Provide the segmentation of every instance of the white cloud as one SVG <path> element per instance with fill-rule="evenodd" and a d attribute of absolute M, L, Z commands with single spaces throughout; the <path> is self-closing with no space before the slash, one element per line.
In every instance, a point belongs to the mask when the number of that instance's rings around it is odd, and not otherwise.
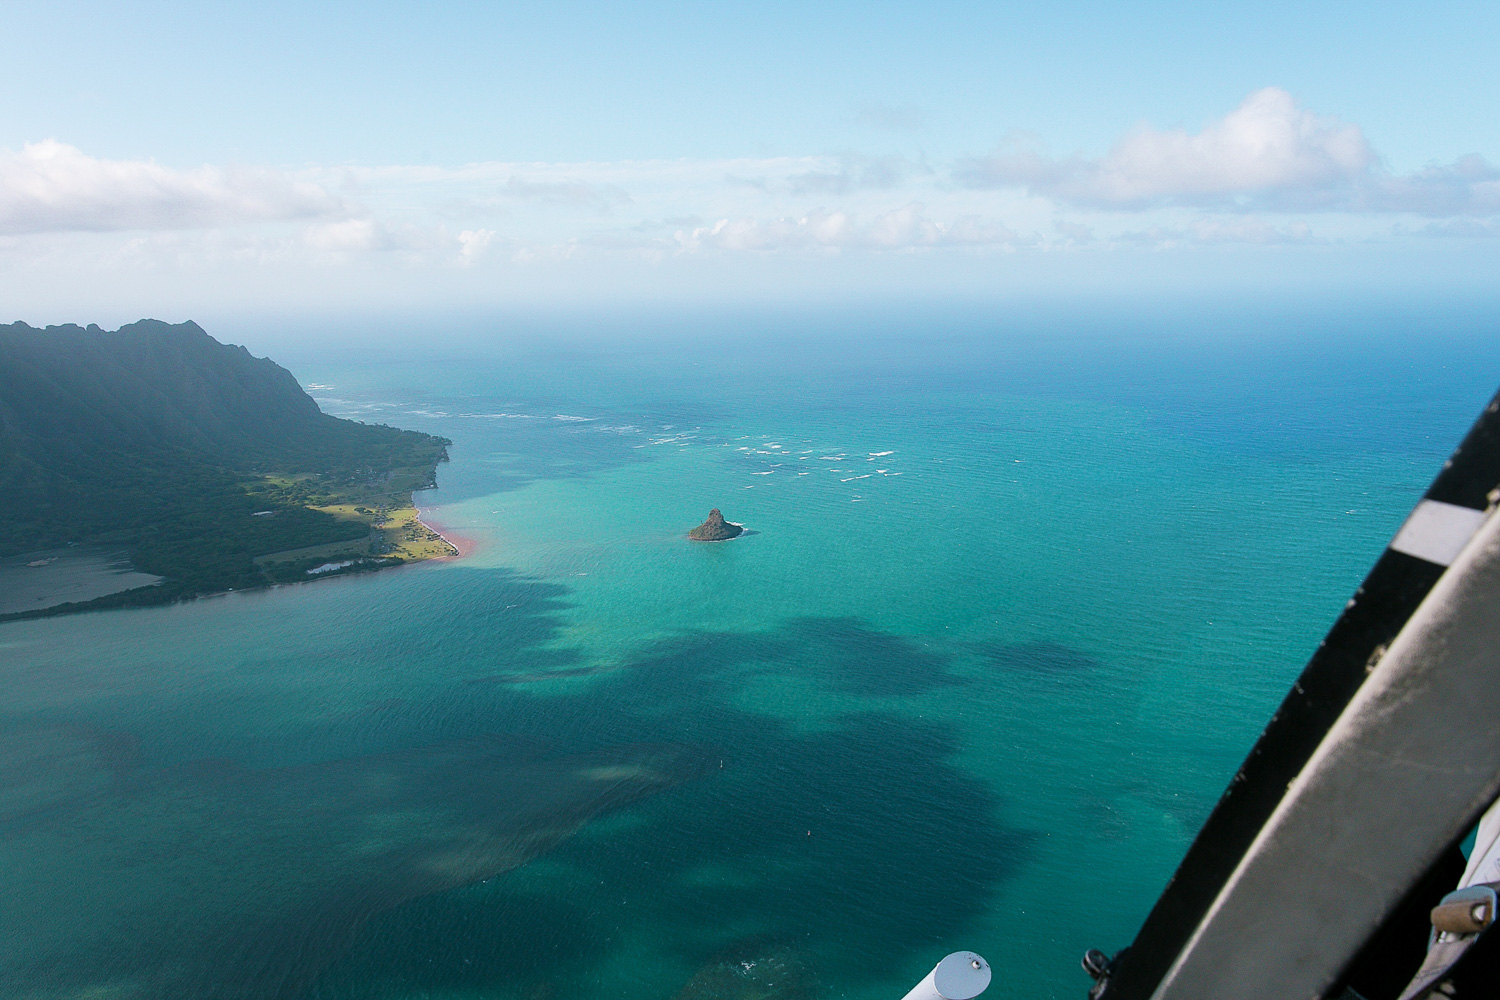
<path fill-rule="evenodd" d="M 845 194 L 853 191 L 869 189 L 884 190 L 894 188 L 913 175 L 929 171 L 899 156 L 874 157 L 846 154 L 839 157 L 836 164 L 796 173 L 786 177 L 786 188 L 794 195 L 817 194 Z"/>
<path fill-rule="evenodd" d="M 578 206 L 588 206 L 605 209 L 630 203 L 633 198 L 622 188 L 613 184 L 598 185 L 572 179 L 552 180 L 534 180 L 512 175 L 507 181 L 502 191 L 501 197 L 540 202 Z"/>
<path fill-rule="evenodd" d="M 1126 135 L 1102 157 L 1055 158 L 1017 141 L 988 157 L 959 162 L 952 177 L 968 189 L 1025 188 L 1033 195 L 1073 206 L 1139 211 L 1175 206 L 1197 206 L 1239 211 L 1322 211 L 1361 214 L 1408 213 L 1432 216 L 1482 216 L 1500 213 L 1500 170 L 1475 154 L 1402 176 L 1387 172 L 1358 126 L 1301 108 L 1287 91 L 1272 87 L 1253 92 L 1237 109 L 1197 133 L 1139 127 Z"/>
<path fill-rule="evenodd" d="M 317 250 L 335 252 L 364 252 L 391 249 L 393 245 L 389 232 L 372 219 L 350 219 L 316 225 L 308 228 L 305 237 L 307 244 Z"/>
<path fill-rule="evenodd" d="M 1470 154 L 1448 165 L 1434 164 L 1414 173 L 1403 176 L 1380 175 L 1371 178 L 1360 193 L 1359 207 L 1367 211 L 1410 212 L 1431 216 L 1492 215 L 1500 212 L 1500 170 L 1479 156 Z"/>
<path fill-rule="evenodd" d="M 390 253 L 410 263 L 445 262 L 472 263 L 493 238 L 495 234 L 487 230 L 466 230 L 455 236 L 443 225 L 425 226 L 408 223 L 388 225 L 375 218 L 355 218 L 311 225 L 302 233 L 302 243 L 334 260 L 356 254 Z"/>
<path fill-rule="evenodd" d="M 1012 150 L 961 164 L 955 175 L 971 187 L 1025 185 L 1038 194 L 1080 204 L 1131 208 L 1163 203 L 1198 203 L 1295 192 L 1302 197 L 1345 187 L 1367 174 L 1377 159 L 1358 126 L 1300 108 L 1288 92 L 1271 86 L 1255 92 L 1227 116 L 1193 135 L 1183 130 L 1159 131 L 1143 125 L 1129 133 L 1101 158 L 1054 159 L 1031 150 Z"/>
<path fill-rule="evenodd" d="M 1476 155 L 1400 176 L 1385 171 L 1356 126 L 1299 108 L 1285 92 L 1265 89 L 1201 131 L 1136 129 L 1100 158 L 1053 159 L 1022 149 L 940 170 L 897 156 L 838 155 L 550 163 L 495 161 L 445 167 L 411 165 L 310 167 L 296 172 L 208 167 L 178 172 L 147 161 L 100 160 L 54 140 L 0 156 L 0 271 L 22 267 L 65 275 L 96 269 L 168 274 L 234 269 L 249 282 L 256 272 L 304 275 L 424 273 L 458 287 L 526 273 L 606 273 L 644 263 L 668 273 L 677 257 L 747 258 L 928 255 L 1033 251 L 1092 257 L 1172 248 L 1259 247 L 1269 254 L 1308 242 L 1329 246 L 1493 237 L 1500 229 L 1500 170 Z"/>
<path fill-rule="evenodd" d="M 966 215 L 947 223 L 928 219 L 920 203 L 913 202 L 876 215 L 864 222 L 847 212 L 818 209 L 796 217 L 721 219 L 713 225 L 678 231 L 674 237 L 680 249 L 688 253 L 704 249 L 765 251 L 802 248 L 898 250 L 940 246 L 980 246 L 1009 245 L 1018 242 L 1018 234 L 1001 224 Z"/>
<path fill-rule="evenodd" d="M 169 169 L 149 161 L 107 160 L 91 157 L 74 147 L 51 139 L 26 145 L 18 152 L 0 152 L 0 234 L 76 231 L 157 230 L 206 228 L 254 222 L 311 218 L 339 214 L 344 206 L 323 188 L 270 169 L 204 167 L 186 172 Z"/>
<path fill-rule="evenodd" d="M 495 236 L 495 232 L 487 229 L 464 230 L 458 234 L 461 261 L 466 264 L 471 264 L 479 258 L 492 242 Z"/>
<path fill-rule="evenodd" d="M 1254 218 L 1232 218 L 1228 219 L 1196 219 L 1188 226 L 1194 241 L 1204 244 L 1225 244 L 1248 243 L 1270 245 L 1313 242 L 1314 236 L 1311 225 L 1304 221 L 1295 221 L 1280 225 Z"/>
<path fill-rule="evenodd" d="M 1185 246 L 1242 245 L 1281 246 L 1314 242 L 1312 227 L 1304 221 L 1295 221 L 1279 225 L 1255 217 L 1233 216 L 1229 217 L 1202 217 L 1191 220 L 1181 226 L 1152 225 L 1144 229 L 1122 232 L 1114 238 L 1119 243 L 1141 245 L 1167 249 Z"/>

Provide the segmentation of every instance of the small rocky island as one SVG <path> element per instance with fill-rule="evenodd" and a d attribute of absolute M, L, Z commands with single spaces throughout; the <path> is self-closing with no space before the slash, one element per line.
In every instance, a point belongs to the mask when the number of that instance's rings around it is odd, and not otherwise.
<path fill-rule="evenodd" d="M 726 521 L 718 508 L 711 510 L 706 521 L 688 533 L 688 537 L 693 540 L 700 541 L 719 541 L 731 539 L 741 534 L 744 530 L 742 525 L 737 524 Z"/>

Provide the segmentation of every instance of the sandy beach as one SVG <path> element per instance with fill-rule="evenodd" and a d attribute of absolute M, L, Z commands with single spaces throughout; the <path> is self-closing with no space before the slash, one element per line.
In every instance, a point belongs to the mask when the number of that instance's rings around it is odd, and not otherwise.
<path fill-rule="evenodd" d="M 434 509 L 418 507 L 418 517 L 420 522 L 430 530 L 438 534 L 457 550 L 457 555 L 443 558 L 454 559 L 461 559 L 470 555 L 479 548 L 479 543 L 473 539 L 469 538 L 442 524 L 433 518 L 432 513 Z"/>

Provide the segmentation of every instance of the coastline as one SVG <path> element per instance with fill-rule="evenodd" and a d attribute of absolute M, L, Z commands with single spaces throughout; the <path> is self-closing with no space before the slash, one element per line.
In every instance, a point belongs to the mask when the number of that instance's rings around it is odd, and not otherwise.
<path fill-rule="evenodd" d="M 393 544 L 386 554 L 365 553 L 361 548 L 368 543 L 352 546 L 347 542 L 256 557 L 257 566 L 276 561 L 276 557 L 294 556 L 321 565 L 347 560 L 345 565 L 313 574 L 281 579 L 272 578 L 248 587 L 204 590 L 195 592 L 172 586 L 169 580 L 159 579 L 155 584 L 124 589 L 89 599 L 58 602 L 39 608 L 0 612 L 0 622 L 39 618 L 90 611 L 159 605 L 219 596 L 237 591 L 246 592 L 339 577 L 428 561 L 455 561 L 471 555 L 481 547 L 479 542 L 433 520 L 429 513 L 437 508 L 420 508 L 411 496 L 406 505 L 390 512 L 397 520 L 386 529 L 372 529 L 377 532 L 390 531 L 385 537 Z M 450 552 L 439 555 L 425 553 L 437 547 L 434 543 L 400 538 L 402 525 L 419 524 L 426 530 L 433 533 Z M 349 516 L 353 503 L 322 508 Z M 350 512 L 341 511 L 339 506 L 350 507 Z"/>
<path fill-rule="evenodd" d="M 433 518 L 431 513 L 438 508 L 425 508 L 416 506 L 418 521 L 425 527 L 436 534 L 455 550 L 454 555 L 435 557 L 436 560 L 445 561 L 464 559 L 479 549 L 479 543 L 475 540 L 458 533 L 453 529 L 444 525 Z"/>

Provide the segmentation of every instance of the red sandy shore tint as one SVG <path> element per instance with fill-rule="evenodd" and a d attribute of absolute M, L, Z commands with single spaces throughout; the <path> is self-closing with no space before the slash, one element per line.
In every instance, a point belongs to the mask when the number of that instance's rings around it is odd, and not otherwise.
<path fill-rule="evenodd" d="M 431 530 L 439 534 L 458 551 L 456 556 L 446 558 L 460 559 L 468 556 L 478 549 L 479 542 L 461 535 L 437 522 L 427 513 L 419 509 L 419 521 Z"/>

